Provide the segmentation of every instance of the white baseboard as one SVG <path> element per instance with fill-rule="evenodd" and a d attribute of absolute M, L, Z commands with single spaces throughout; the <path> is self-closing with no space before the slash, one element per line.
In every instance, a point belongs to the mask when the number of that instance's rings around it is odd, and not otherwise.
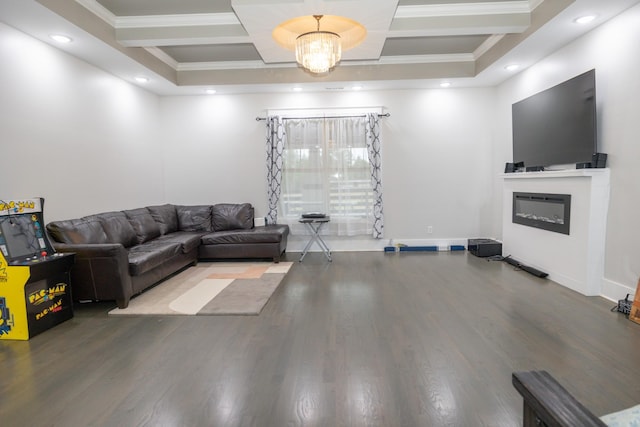
<path fill-rule="evenodd" d="M 405 239 L 399 238 L 387 239 L 376 239 L 364 237 L 344 237 L 322 236 L 323 240 L 327 243 L 332 252 L 355 251 L 381 251 L 387 246 L 405 245 L 408 246 L 437 246 L 439 251 L 448 251 L 450 247 L 454 245 L 467 247 L 467 238 L 422 239 Z M 301 252 L 309 240 L 309 236 L 289 235 L 287 246 L 287 251 L 292 252 Z M 315 243 L 310 250 L 310 252 L 316 252 L 321 250 Z"/>
<path fill-rule="evenodd" d="M 466 238 L 455 238 L 433 239 L 410 239 L 394 238 L 387 241 L 388 246 L 404 245 L 409 246 L 437 246 L 439 251 L 448 251 L 451 246 L 462 246 L 467 247 L 468 239 Z"/>
<path fill-rule="evenodd" d="M 613 281 L 608 279 L 603 279 L 602 283 L 601 296 L 614 302 L 625 298 L 627 294 L 630 294 L 630 299 L 633 299 L 636 289 Z"/>
<path fill-rule="evenodd" d="M 388 241 L 385 239 L 374 239 L 361 236 L 357 237 L 343 238 L 338 237 L 322 236 L 322 238 L 326 243 L 332 252 L 367 251 L 382 251 Z M 298 236 L 289 234 L 287 245 L 287 252 L 301 252 L 309 241 L 310 236 Z M 320 252 L 321 250 L 315 242 L 309 250 L 311 252 Z"/>

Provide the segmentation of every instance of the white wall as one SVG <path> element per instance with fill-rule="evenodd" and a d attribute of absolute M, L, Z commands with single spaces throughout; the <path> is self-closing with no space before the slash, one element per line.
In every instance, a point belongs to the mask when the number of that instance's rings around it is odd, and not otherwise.
<path fill-rule="evenodd" d="M 0 25 L 0 135 L 1 141 L 0 198 L 46 197 L 46 220 L 66 219 L 109 210 L 117 210 L 167 202 L 186 204 L 247 201 L 253 203 L 259 216 L 266 215 L 265 123 L 256 121 L 268 109 L 317 109 L 355 107 L 385 107 L 392 117 L 382 119 L 383 157 L 383 178 L 387 239 L 430 239 L 464 238 L 484 235 L 490 224 L 491 129 L 494 89 L 450 89 L 401 91 L 194 96 L 160 98 L 1 23 Z M 350 242 L 342 248 L 357 249 L 362 242 Z M 433 226 L 433 234 L 427 234 L 427 225 Z"/>
<path fill-rule="evenodd" d="M 503 170 L 505 162 L 512 161 L 511 140 L 511 104 L 590 69 L 596 68 L 599 150 L 608 154 L 608 165 L 611 169 L 611 189 L 606 242 L 605 277 L 602 294 L 612 299 L 623 299 L 626 292 L 634 293 L 640 272 L 640 228 L 637 224 L 640 210 L 640 143 L 640 121 L 637 116 L 640 109 L 640 80 L 637 73 L 640 68 L 640 57 L 637 53 L 640 45 L 640 6 L 635 6 L 499 86 L 496 113 L 496 144 L 494 148 L 494 200 L 496 211 L 502 202 L 499 189 L 503 182 L 497 175 Z M 501 226 L 500 218 L 497 214 L 492 230 L 499 230 Z"/>
<path fill-rule="evenodd" d="M 254 120 L 258 116 L 264 117 L 267 109 L 371 107 L 384 107 L 392 116 L 381 119 L 385 224 L 385 244 L 391 238 L 397 241 L 411 239 L 445 239 L 483 236 L 491 223 L 491 155 L 494 89 L 439 89 L 435 90 L 323 93 L 261 94 L 250 95 L 185 97 L 168 97 L 161 100 L 163 134 L 168 138 L 165 164 L 167 199 L 177 203 L 248 202 L 254 204 L 258 216 L 266 215 L 265 122 Z M 351 249 L 362 248 L 359 242 L 342 247 Z M 433 234 L 427 234 L 427 225 L 433 226 Z"/>
<path fill-rule="evenodd" d="M 47 221 L 76 217 L 97 212 L 135 207 L 164 201 L 162 146 L 157 129 L 160 118 L 158 97 L 129 84 L 63 52 L 0 23 L 0 198 L 8 199 L 41 196 L 45 198 L 45 217 Z"/>
<path fill-rule="evenodd" d="M 433 90 L 184 97 L 159 98 L 0 23 L 0 198 L 43 196 L 47 199 L 46 220 L 64 219 L 92 213 L 165 202 L 184 203 L 251 201 L 260 216 L 266 212 L 264 157 L 264 122 L 254 121 L 266 109 L 322 108 L 383 105 L 392 116 L 382 120 L 386 230 L 386 239 L 444 239 L 474 237 L 501 237 L 502 180 L 497 177 L 511 158 L 511 103 L 593 68 L 597 68 L 600 150 L 608 153 L 611 170 L 611 196 L 607 234 L 604 294 L 621 299 L 623 290 L 634 290 L 640 271 L 640 229 L 637 225 L 640 146 L 640 120 L 636 119 L 640 104 L 640 56 L 636 54 L 640 41 L 640 6 L 636 6 L 494 89 L 449 89 Z M 427 234 L 427 225 L 433 226 L 433 234 Z"/>

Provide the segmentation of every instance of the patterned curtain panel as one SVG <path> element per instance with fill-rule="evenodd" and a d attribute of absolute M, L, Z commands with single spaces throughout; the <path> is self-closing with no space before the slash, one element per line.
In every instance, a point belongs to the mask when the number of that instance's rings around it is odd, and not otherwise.
<path fill-rule="evenodd" d="M 366 142 L 369 161 L 371 174 L 371 181 L 374 193 L 374 200 L 373 213 L 374 217 L 373 230 L 373 237 L 379 239 L 383 238 L 384 219 L 383 214 L 382 192 L 381 171 L 381 152 L 380 133 L 379 118 L 378 114 L 370 113 L 366 117 Z"/>
<path fill-rule="evenodd" d="M 278 219 L 278 205 L 281 193 L 283 161 L 283 154 L 286 136 L 282 117 L 276 116 L 268 116 L 266 120 L 266 146 L 267 184 L 268 212 L 266 218 L 267 224 L 276 224 Z"/>

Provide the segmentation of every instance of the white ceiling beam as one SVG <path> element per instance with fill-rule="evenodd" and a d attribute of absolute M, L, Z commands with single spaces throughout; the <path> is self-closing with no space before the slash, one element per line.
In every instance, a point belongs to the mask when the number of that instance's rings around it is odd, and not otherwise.
<path fill-rule="evenodd" d="M 226 25 L 208 25 L 206 26 L 165 27 L 127 28 L 117 28 L 115 31 L 117 41 L 124 46 L 131 47 L 176 46 L 207 44 L 226 44 L 251 43 L 251 39 L 244 29 L 239 25 L 232 26 Z"/>
<path fill-rule="evenodd" d="M 249 36 L 234 13 L 204 13 L 202 14 L 164 15 L 115 17 L 114 26 L 118 42 L 124 46 L 131 47 L 178 46 L 204 44 L 224 44 L 251 43 Z"/>
<path fill-rule="evenodd" d="M 530 12 L 513 14 L 438 16 L 427 16 L 394 18 L 387 37 L 415 37 L 438 36 L 465 35 L 521 33 L 525 31 L 531 24 Z"/>
<path fill-rule="evenodd" d="M 489 15 L 530 13 L 533 8 L 528 0 L 521 0 L 517 1 L 470 3 L 437 4 L 429 5 L 417 5 L 399 6 L 396 11 L 394 18 L 402 19 L 405 18 L 426 17 L 449 16 Z M 537 0 L 540 2 L 544 0 Z"/>

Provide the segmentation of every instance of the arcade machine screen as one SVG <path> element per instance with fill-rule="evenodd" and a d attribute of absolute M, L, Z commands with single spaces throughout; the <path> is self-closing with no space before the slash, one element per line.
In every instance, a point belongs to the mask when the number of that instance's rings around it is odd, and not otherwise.
<path fill-rule="evenodd" d="M 43 199 L 29 199 L 29 202 L 20 206 L 12 203 L 8 204 L 0 202 L 2 209 L 0 212 L 0 250 L 9 264 L 16 264 L 35 257 L 45 256 L 54 252 L 47 238 L 43 229 L 42 207 Z"/>

